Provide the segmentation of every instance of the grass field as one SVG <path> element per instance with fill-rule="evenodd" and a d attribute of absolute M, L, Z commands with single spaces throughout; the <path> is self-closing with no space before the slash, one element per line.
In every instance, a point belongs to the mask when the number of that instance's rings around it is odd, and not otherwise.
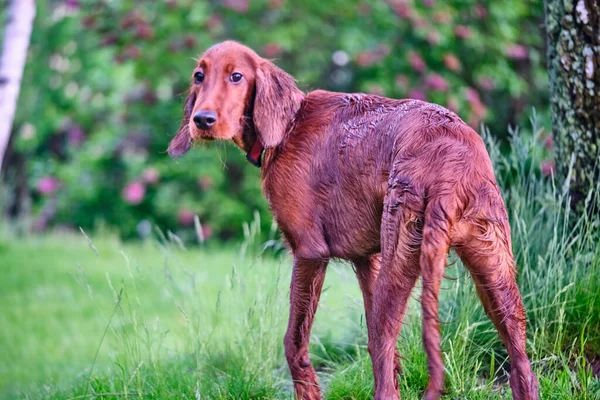
<path fill-rule="evenodd" d="M 110 235 L 56 234 L 38 237 L 19 237 L 7 228 L 0 232 L 0 398 L 104 399 L 109 398 L 246 399 L 293 398 L 291 382 L 284 357 L 282 341 L 287 318 L 290 260 L 288 256 L 259 255 L 260 244 L 251 232 L 242 247 L 182 250 L 177 242 L 159 238 L 142 243 L 123 244 Z M 549 182 L 540 180 L 526 168 L 532 148 L 524 141 L 512 145 L 521 151 L 503 158 L 491 147 L 499 175 L 511 178 L 501 179 L 513 229 L 514 250 L 519 266 L 519 283 L 528 313 L 528 348 L 544 399 L 600 399 L 600 230 L 598 222 L 585 216 L 577 221 L 570 220 L 565 205 L 568 200 Z M 507 357 L 494 329 L 480 307 L 471 281 L 459 261 L 449 266 L 443 285 L 441 312 L 444 358 L 446 370 L 446 399 L 510 399 Z M 336 263 L 330 266 L 312 337 L 311 358 L 318 371 L 326 399 L 372 399 L 372 382 L 360 292 L 350 266 Z M 397 346 L 403 356 L 400 382 L 403 399 L 420 399 L 427 384 L 426 358 L 422 349 L 417 287 Z"/>

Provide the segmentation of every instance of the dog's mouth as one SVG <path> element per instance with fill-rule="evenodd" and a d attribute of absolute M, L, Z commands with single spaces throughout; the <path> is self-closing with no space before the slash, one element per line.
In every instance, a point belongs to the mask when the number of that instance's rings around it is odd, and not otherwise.
<path fill-rule="evenodd" d="M 200 141 L 210 141 L 215 140 L 215 138 L 210 132 L 210 130 L 207 130 L 195 128 L 191 133 L 191 137 L 193 142 Z"/>
<path fill-rule="evenodd" d="M 190 137 L 192 142 L 209 142 L 223 140 L 230 140 L 229 131 L 226 127 L 220 127 L 217 129 L 213 128 L 207 129 L 200 129 L 196 127 L 190 129 Z"/>

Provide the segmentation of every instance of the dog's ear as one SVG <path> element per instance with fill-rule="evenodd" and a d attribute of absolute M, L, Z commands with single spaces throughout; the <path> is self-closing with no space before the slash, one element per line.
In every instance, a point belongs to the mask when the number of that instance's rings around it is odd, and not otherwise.
<path fill-rule="evenodd" d="M 253 114 L 253 121 L 258 135 L 264 147 L 276 147 L 282 140 L 288 125 L 294 117 L 299 108 L 302 97 L 302 93 L 296 86 L 294 78 L 290 75 L 270 62 L 265 60 L 258 67 L 256 72 L 254 105 Z"/>
<path fill-rule="evenodd" d="M 179 130 L 168 146 L 168 153 L 173 158 L 179 157 L 186 153 L 191 148 L 192 140 L 189 128 L 190 119 L 196 100 L 196 94 L 191 91 L 186 100 L 184 107 L 184 113 Z"/>

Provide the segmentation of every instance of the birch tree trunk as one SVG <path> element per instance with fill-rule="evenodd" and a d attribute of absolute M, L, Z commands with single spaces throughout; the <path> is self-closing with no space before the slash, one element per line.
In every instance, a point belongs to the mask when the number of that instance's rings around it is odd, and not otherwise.
<path fill-rule="evenodd" d="M 548 39 L 548 65 L 550 81 L 551 106 L 554 142 L 557 151 L 556 161 L 559 177 L 566 178 L 571 162 L 573 162 L 572 180 L 568 183 L 574 210 L 581 209 L 581 204 L 590 190 L 598 181 L 598 163 L 600 144 L 600 2 L 596 0 L 545 0 L 546 24 Z"/>
<path fill-rule="evenodd" d="M 4 39 L 0 61 L 0 170 L 9 141 L 20 88 L 21 81 L 35 15 L 35 0 L 10 0 Z"/>

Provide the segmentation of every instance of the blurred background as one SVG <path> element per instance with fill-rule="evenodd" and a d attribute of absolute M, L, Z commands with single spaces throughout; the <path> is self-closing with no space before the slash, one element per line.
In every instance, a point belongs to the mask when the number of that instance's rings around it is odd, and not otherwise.
<path fill-rule="evenodd" d="M 318 88 L 336 91 L 373 93 L 391 97 L 425 99 L 451 108 L 478 131 L 484 123 L 505 147 L 507 127 L 526 123 L 535 107 L 542 128 L 549 126 L 542 1 L 507 0 L 502 2 L 487 0 L 442 1 L 430 0 L 307 0 L 300 2 L 280 0 L 166 0 L 162 1 L 39 0 L 11 138 L 3 166 L 0 203 L 5 215 L 24 231 L 102 229 L 116 232 L 124 238 L 149 237 L 155 227 L 174 232 L 185 241 L 195 238 L 194 215 L 198 216 L 207 241 L 225 241 L 241 237 L 243 222 L 251 220 L 255 211 L 260 212 L 264 233 L 272 226 L 260 188 L 257 169 L 250 165 L 236 147 L 222 143 L 202 147 L 173 162 L 165 151 L 179 124 L 195 58 L 214 43 L 230 38 L 242 42 L 276 63 L 297 78 L 299 86 L 306 92 Z M 536 168 L 549 175 L 553 166 L 550 158 L 551 137 L 542 132 Z"/>

